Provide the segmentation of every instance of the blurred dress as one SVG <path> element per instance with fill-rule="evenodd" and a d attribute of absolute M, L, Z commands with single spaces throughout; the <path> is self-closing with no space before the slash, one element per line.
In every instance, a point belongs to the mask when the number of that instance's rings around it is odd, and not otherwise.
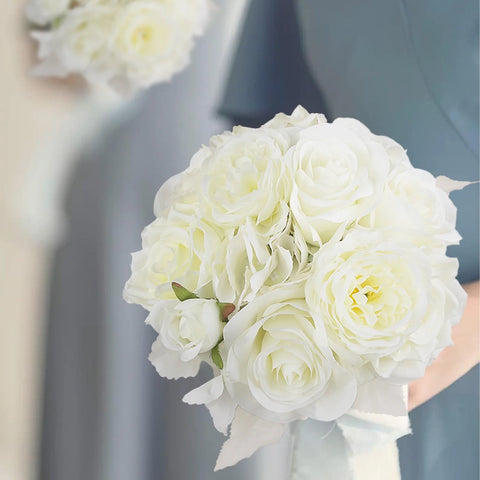
<path fill-rule="evenodd" d="M 257 126 L 279 111 L 291 112 L 298 103 L 311 111 L 324 112 L 330 121 L 337 117 L 355 117 L 367 125 L 374 133 L 391 136 L 407 149 L 414 166 L 428 170 L 435 175 L 444 175 L 461 180 L 478 180 L 478 2 L 471 0 L 459 3 L 453 0 L 373 0 L 365 3 L 353 0 L 252 0 L 245 22 L 220 111 L 236 122 Z M 398 441 L 403 480 L 450 480 L 454 478 L 473 480 L 479 478 L 478 438 L 479 372 L 478 365 L 454 384 L 410 414 L 413 434 Z M 457 227 L 463 239 L 460 245 L 449 248 L 449 255 L 460 258 L 459 279 L 462 283 L 477 280 L 479 275 L 479 225 L 478 184 L 450 196 L 458 208 Z"/>
<path fill-rule="evenodd" d="M 213 474 L 216 457 L 225 437 L 215 430 L 206 407 L 182 404 L 183 395 L 209 378 L 208 368 L 204 368 L 198 378 L 172 381 L 160 378 L 147 358 L 156 335 L 152 328 L 143 324 L 148 313 L 140 307 L 126 304 L 122 298 L 123 285 L 130 275 L 130 253 L 141 248 L 140 231 L 153 220 L 153 202 L 156 191 L 168 177 L 186 168 L 193 153 L 213 135 L 230 127 L 229 121 L 219 118 L 215 111 L 228 58 L 228 47 L 233 41 L 243 2 L 236 0 L 222 0 L 218 5 L 206 36 L 200 39 L 193 53 L 192 64 L 170 83 L 160 85 L 140 95 L 128 109 L 108 119 L 91 144 L 84 147 L 71 181 L 65 207 L 68 218 L 67 238 L 55 255 L 51 282 L 42 425 L 40 480 L 239 480 L 253 477 L 253 464 L 244 464 L 226 471 Z"/>

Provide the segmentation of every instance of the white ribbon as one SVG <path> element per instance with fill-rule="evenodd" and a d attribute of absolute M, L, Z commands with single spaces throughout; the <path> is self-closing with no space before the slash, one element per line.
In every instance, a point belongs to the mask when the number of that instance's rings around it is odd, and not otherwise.
<path fill-rule="evenodd" d="M 292 459 L 289 480 L 401 480 L 396 440 L 410 431 L 408 415 L 377 414 L 358 410 L 352 410 L 334 422 L 327 423 L 310 420 L 297 422 L 292 434 Z M 406 387 L 403 396 L 406 411 Z"/>

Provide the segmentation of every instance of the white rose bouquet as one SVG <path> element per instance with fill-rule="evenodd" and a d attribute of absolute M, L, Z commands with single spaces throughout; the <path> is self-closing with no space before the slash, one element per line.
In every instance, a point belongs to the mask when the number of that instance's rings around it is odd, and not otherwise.
<path fill-rule="evenodd" d="M 460 320 L 467 296 L 456 279 L 458 261 L 446 256 L 446 246 L 460 242 L 455 226 L 456 209 L 447 194 L 456 183 L 413 167 L 404 149 L 390 138 L 374 135 L 359 120 L 340 118 L 329 124 L 324 117 L 298 107 L 290 116 L 280 114 L 258 129 L 238 127 L 214 138 L 195 154 L 188 169 L 167 181 L 158 192 L 153 209 L 157 218 L 142 233 L 143 249 L 133 254 L 132 273 L 123 293 L 126 301 L 140 304 L 150 311 L 147 321 L 159 334 L 149 359 L 162 377 L 173 378 L 195 376 L 202 360 L 212 366 L 213 380 L 185 395 L 184 402 L 207 405 L 217 430 L 230 435 L 218 458 L 217 469 L 232 465 L 264 445 L 277 441 L 290 423 L 312 418 L 325 442 L 333 428 L 340 428 L 352 459 L 409 432 L 404 386 L 423 375 L 425 368 L 451 341 L 451 327 Z"/>
<path fill-rule="evenodd" d="M 31 35 L 39 42 L 38 56 L 41 62 L 34 68 L 34 73 L 41 76 L 65 76 L 72 73 L 79 73 L 92 83 L 108 84 L 114 89 L 123 93 L 168 80 L 188 65 L 195 38 L 204 32 L 211 10 L 210 0 L 30 0 L 27 6 L 27 18 L 38 27 Z"/>

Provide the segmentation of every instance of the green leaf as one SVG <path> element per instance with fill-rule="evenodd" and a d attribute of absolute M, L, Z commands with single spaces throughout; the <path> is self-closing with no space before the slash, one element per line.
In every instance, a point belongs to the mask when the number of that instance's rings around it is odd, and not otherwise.
<path fill-rule="evenodd" d="M 228 321 L 228 317 L 235 309 L 236 308 L 234 304 L 230 303 L 225 303 L 217 302 L 217 304 L 220 310 L 221 319 L 224 321 Z"/>
<path fill-rule="evenodd" d="M 211 356 L 212 360 L 214 363 L 220 370 L 223 369 L 223 361 L 219 352 L 219 344 L 217 344 L 211 351 Z"/>
<path fill-rule="evenodd" d="M 172 288 L 176 296 L 180 301 L 184 301 L 190 299 L 194 299 L 198 298 L 197 295 L 196 295 L 178 283 L 176 282 L 172 282 Z"/>
<path fill-rule="evenodd" d="M 58 29 L 62 22 L 63 18 L 61 17 L 55 17 L 57 18 L 53 19 L 52 24 L 53 29 Z"/>

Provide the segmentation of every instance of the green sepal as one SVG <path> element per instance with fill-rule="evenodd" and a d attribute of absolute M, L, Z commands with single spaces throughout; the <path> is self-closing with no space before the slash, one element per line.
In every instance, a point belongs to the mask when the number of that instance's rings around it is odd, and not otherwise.
<path fill-rule="evenodd" d="M 176 296 L 180 301 L 184 301 L 190 299 L 196 299 L 199 297 L 192 292 L 191 292 L 187 289 L 178 283 L 176 282 L 172 282 L 172 288 Z"/>
<path fill-rule="evenodd" d="M 52 24 L 53 29 L 58 29 L 60 26 L 62 22 L 63 18 L 61 17 L 55 17 L 57 18 L 53 19 Z"/>
<path fill-rule="evenodd" d="M 219 342 L 211 351 L 211 358 L 215 365 L 221 370 L 223 369 L 223 361 L 219 352 Z"/>
<path fill-rule="evenodd" d="M 220 310 L 220 314 L 222 321 L 228 321 L 228 317 L 235 309 L 236 308 L 234 304 L 230 303 L 225 303 L 217 302 L 217 304 Z"/>

